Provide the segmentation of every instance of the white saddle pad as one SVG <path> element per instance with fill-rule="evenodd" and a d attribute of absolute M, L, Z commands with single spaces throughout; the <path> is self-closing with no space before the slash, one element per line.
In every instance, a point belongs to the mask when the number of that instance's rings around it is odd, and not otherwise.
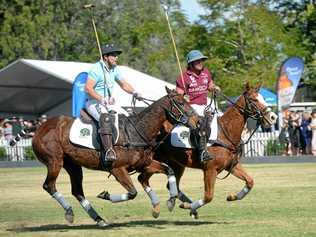
<path fill-rule="evenodd" d="M 186 148 L 194 148 L 190 141 L 190 132 L 189 128 L 182 125 L 178 125 L 172 130 L 171 135 L 171 145 L 175 147 Z M 209 139 L 210 140 L 215 140 L 217 139 L 218 129 L 218 124 L 217 120 L 218 116 L 219 115 L 215 114 L 210 125 L 211 127 L 211 133 Z M 206 145 L 210 146 L 213 145 L 209 143 Z"/>
<path fill-rule="evenodd" d="M 82 122 L 80 118 L 76 118 L 78 119 L 75 119 L 71 127 L 69 137 L 71 142 L 75 144 L 83 146 L 89 148 L 98 150 L 100 149 L 100 145 L 97 141 L 97 129 L 94 123 L 86 123 Z"/>

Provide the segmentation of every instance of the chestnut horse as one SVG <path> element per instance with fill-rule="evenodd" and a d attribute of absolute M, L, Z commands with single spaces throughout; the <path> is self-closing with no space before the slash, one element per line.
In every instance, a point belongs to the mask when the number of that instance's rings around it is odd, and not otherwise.
<path fill-rule="evenodd" d="M 270 127 L 275 123 L 277 118 L 276 114 L 270 111 L 262 96 L 258 92 L 260 86 L 253 88 L 247 83 L 244 93 L 238 98 L 237 102 L 222 115 L 218 120 L 218 134 L 217 139 L 214 145 L 208 147 L 208 152 L 214 156 L 214 159 L 202 164 L 199 159 L 197 151 L 195 149 L 172 147 L 170 140 L 170 136 L 159 146 L 154 155 L 155 160 L 166 163 L 174 170 L 179 193 L 178 197 L 181 202 L 180 207 L 186 209 L 190 209 L 190 213 L 194 218 L 198 218 L 197 209 L 212 201 L 214 193 L 214 188 L 217 175 L 224 170 L 228 171 L 238 178 L 246 182 L 245 187 L 237 194 L 231 194 L 227 197 L 227 201 L 242 200 L 254 186 L 253 180 L 246 172 L 240 163 L 241 145 L 241 134 L 248 118 L 252 118 L 265 127 Z M 204 198 L 199 200 L 193 201 L 182 192 L 180 191 L 179 186 L 180 180 L 186 167 L 194 168 L 203 170 L 204 176 Z M 143 184 L 148 184 L 150 176 L 142 174 L 138 180 Z M 167 124 L 165 124 L 165 132 L 170 131 Z M 168 210 L 172 210 L 171 206 Z"/>
<path fill-rule="evenodd" d="M 177 189 L 174 175 L 171 169 L 166 165 L 152 159 L 155 140 L 163 123 L 167 121 L 173 124 L 182 123 L 192 128 L 196 127 L 198 119 L 197 115 L 183 96 L 166 88 L 168 94 L 155 102 L 137 115 L 122 118 L 120 114 L 120 121 L 125 120 L 124 126 L 120 123 L 120 135 L 118 141 L 114 147 L 117 157 L 108 171 L 129 193 L 116 196 L 107 192 L 100 193 L 99 197 L 115 202 L 127 201 L 135 198 L 137 192 L 129 175 L 129 172 L 135 171 L 143 173 L 147 176 L 156 173 L 162 173 L 168 175 L 169 185 L 174 187 L 170 191 L 170 199 L 175 199 L 177 195 Z M 82 166 L 94 170 L 103 170 L 100 160 L 100 152 L 72 144 L 69 139 L 69 133 L 71 126 L 74 122 L 74 118 L 63 116 L 50 119 L 38 127 L 33 138 L 32 143 L 33 149 L 39 161 L 47 166 L 47 176 L 42 188 L 47 191 L 62 207 L 65 211 L 65 217 L 68 222 L 72 223 L 74 218 L 72 207 L 63 196 L 56 188 L 56 180 L 62 167 L 66 170 L 70 177 L 72 194 L 80 203 L 83 208 L 94 221 L 100 226 L 107 226 L 106 220 L 102 219 L 85 197 L 83 190 L 82 183 L 83 179 Z M 150 187 L 144 186 L 145 191 L 150 197 L 155 199 L 155 195 Z M 145 144 L 140 146 L 135 145 L 125 146 L 128 142 L 131 144 Z M 153 202 L 153 214 L 158 211 L 154 209 L 157 203 Z"/>

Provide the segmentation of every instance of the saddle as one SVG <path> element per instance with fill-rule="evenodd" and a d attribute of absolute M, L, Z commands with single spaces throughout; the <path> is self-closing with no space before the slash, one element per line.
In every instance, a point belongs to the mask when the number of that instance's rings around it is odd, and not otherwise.
<path fill-rule="evenodd" d="M 171 145 L 175 147 L 192 149 L 197 147 L 196 142 L 196 137 L 197 135 L 193 133 L 198 133 L 198 131 L 190 131 L 190 129 L 189 128 L 182 125 L 178 125 L 172 130 L 171 135 Z M 207 146 L 212 146 L 217 139 L 218 131 L 218 117 L 220 117 L 216 114 L 214 114 L 213 118 L 210 123 L 209 123 L 205 126 L 210 126 L 211 133 L 207 135 L 209 139 L 208 138 Z"/>
<path fill-rule="evenodd" d="M 97 121 L 85 111 L 82 110 L 79 118 L 75 119 L 70 129 L 70 133 L 69 138 L 73 144 L 100 151 L 102 147 L 98 132 L 99 126 Z M 129 118 L 124 115 L 120 114 L 115 125 L 112 128 L 113 140 L 114 138 L 113 145 L 118 145 L 126 147 L 145 147 L 149 145 L 142 140 L 139 136 L 136 138 L 136 134 L 142 131 L 136 131 L 132 122 Z M 117 144 L 120 136 L 121 138 L 122 144 Z"/>
<path fill-rule="evenodd" d="M 80 117 L 75 119 L 71 127 L 70 132 L 69 138 L 72 143 L 78 145 L 92 149 L 94 149 L 100 151 L 102 147 L 98 132 L 99 127 L 98 123 L 90 114 L 85 111 L 85 109 L 82 109 L 80 113 Z M 118 120 L 117 118 L 117 123 L 111 127 L 112 132 L 113 136 L 113 144 L 115 144 L 119 137 L 119 133 Z"/>

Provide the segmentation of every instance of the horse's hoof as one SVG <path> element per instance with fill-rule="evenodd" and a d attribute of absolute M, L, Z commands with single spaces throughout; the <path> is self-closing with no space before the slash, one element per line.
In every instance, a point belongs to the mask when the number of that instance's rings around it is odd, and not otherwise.
<path fill-rule="evenodd" d="M 167 206 L 169 211 L 172 212 L 175 206 L 176 198 L 174 197 L 172 197 L 168 199 L 167 202 Z"/>
<path fill-rule="evenodd" d="M 110 200 L 110 195 L 108 191 L 104 191 L 102 192 L 98 195 L 97 196 L 98 198 L 106 200 Z"/>
<path fill-rule="evenodd" d="M 190 212 L 190 216 L 194 219 L 199 219 L 199 216 L 197 211 L 195 210 L 191 211 Z"/>
<path fill-rule="evenodd" d="M 101 228 L 106 227 L 110 225 L 110 223 L 107 223 L 105 220 L 101 219 L 97 221 L 97 226 L 101 227 L 103 227 Z"/>
<path fill-rule="evenodd" d="M 66 209 L 65 218 L 67 221 L 67 222 L 72 224 L 74 221 L 74 214 L 72 208 L 69 208 L 67 211 Z"/>
<path fill-rule="evenodd" d="M 155 219 L 159 217 L 160 213 L 160 205 L 158 204 L 154 206 L 153 205 L 152 211 L 152 215 Z"/>
<path fill-rule="evenodd" d="M 227 201 L 235 201 L 239 198 L 237 198 L 237 194 L 236 193 L 232 193 L 227 196 Z"/>
<path fill-rule="evenodd" d="M 186 202 L 184 202 L 180 204 L 179 207 L 183 209 L 191 209 L 191 204 Z"/>

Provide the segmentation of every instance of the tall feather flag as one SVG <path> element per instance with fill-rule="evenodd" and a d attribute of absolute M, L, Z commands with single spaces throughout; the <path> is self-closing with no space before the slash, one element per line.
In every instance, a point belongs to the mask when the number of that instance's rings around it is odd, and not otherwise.
<path fill-rule="evenodd" d="M 280 70 L 278 82 L 278 102 L 280 107 L 283 108 L 287 108 L 291 104 L 295 94 L 298 85 L 302 74 L 304 69 L 304 63 L 302 59 L 298 57 L 291 57 L 286 60 L 283 63 Z"/>
<path fill-rule="evenodd" d="M 298 85 L 301 77 L 304 70 L 304 64 L 303 60 L 299 57 L 290 57 L 283 62 L 279 72 L 278 84 L 277 89 L 278 100 L 279 116 L 279 125 L 282 126 L 282 112 L 283 110 L 288 108 L 292 102 Z"/>

